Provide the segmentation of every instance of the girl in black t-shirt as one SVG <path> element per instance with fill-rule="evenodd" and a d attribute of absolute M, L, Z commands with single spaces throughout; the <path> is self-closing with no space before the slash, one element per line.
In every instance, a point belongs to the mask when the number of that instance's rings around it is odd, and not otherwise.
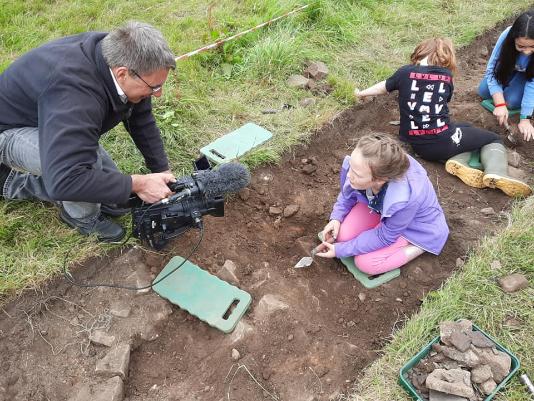
<path fill-rule="evenodd" d="M 408 142 L 416 153 L 426 160 L 435 161 L 446 161 L 446 171 L 457 176 L 468 185 L 479 188 L 487 187 L 498 188 L 510 196 L 521 197 L 530 195 L 532 191 L 528 185 L 516 179 L 509 177 L 507 173 L 507 153 L 499 135 L 489 131 L 474 127 L 466 123 L 455 123 L 449 118 L 448 102 L 452 99 L 453 89 L 453 73 L 456 69 L 456 59 L 452 43 L 449 39 L 433 38 L 421 42 L 415 49 L 410 58 L 411 64 L 401 67 L 390 78 L 362 91 L 356 90 L 355 95 L 360 98 L 384 94 L 397 90 L 400 113 L 400 124 L 399 133 L 402 140 Z M 481 149 L 481 161 L 484 171 L 469 166 L 468 162 L 472 151 Z"/>

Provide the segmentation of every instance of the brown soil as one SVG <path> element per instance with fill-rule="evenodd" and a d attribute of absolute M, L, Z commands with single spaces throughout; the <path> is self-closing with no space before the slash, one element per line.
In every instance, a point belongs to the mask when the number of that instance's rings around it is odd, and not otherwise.
<path fill-rule="evenodd" d="M 86 289 L 71 286 L 60 277 L 40 291 L 27 293 L 11 302 L 0 315 L 0 400 L 71 400 L 84 384 L 97 384 L 104 380 L 95 373 L 95 363 L 107 353 L 108 348 L 88 343 L 88 333 L 101 326 L 119 340 L 132 343 L 129 373 L 125 381 L 125 397 L 129 400 L 222 400 L 247 401 L 278 399 L 292 401 L 326 400 L 347 392 L 364 368 L 380 355 L 380 351 L 395 330 L 418 309 L 425 294 L 440 287 L 456 268 L 457 258 L 465 258 L 482 237 L 492 235 L 504 225 L 511 200 L 497 190 L 469 188 L 444 171 L 443 165 L 424 162 L 447 216 L 452 235 L 440 257 L 425 254 L 403 268 L 400 277 L 374 290 L 367 290 L 349 274 L 337 260 L 321 260 L 308 269 L 291 268 L 305 251 L 301 246 L 315 242 L 316 234 L 325 224 L 338 189 L 338 172 L 343 156 L 350 153 L 357 138 L 366 132 L 379 131 L 396 135 L 397 129 L 388 122 L 399 118 L 396 99 L 391 96 L 349 109 L 316 134 L 308 146 L 298 147 L 277 166 L 255 170 L 247 201 L 237 196 L 227 202 L 225 218 L 205 217 L 205 236 L 201 247 L 192 258 L 193 262 L 215 274 L 228 258 L 237 265 L 238 286 L 252 295 L 253 303 L 233 334 L 224 334 L 151 293 L 140 296 L 128 291 L 104 288 Z M 147 267 L 156 275 L 173 255 L 186 255 L 197 239 L 197 231 L 178 238 L 163 255 L 136 248 L 103 260 L 90 260 L 74 271 L 78 280 L 134 284 L 134 272 Z M 452 110 L 455 121 L 466 121 L 499 132 L 493 117 L 479 106 L 476 88 L 485 66 L 487 55 L 502 26 L 478 39 L 460 54 L 460 68 Z M 270 313 L 258 307 L 259 299 L 268 294 L 273 295 L 289 307 Z M 532 142 L 517 148 L 523 159 L 521 167 L 531 174 L 534 146 Z M 298 213 L 288 219 L 269 214 L 270 206 L 284 207 L 291 204 L 301 205 Z M 130 317 L 112 317 L 108 310 L 116 300 L 131 305 Z M 308 163 L 317 165 L 316 171 L 307 176 L 301 169 Z M 480 210 L 492 206 L 496 214 L 484 215 Z M 238 362 L 231 358 L 233 347 L 241 353 Z"/>

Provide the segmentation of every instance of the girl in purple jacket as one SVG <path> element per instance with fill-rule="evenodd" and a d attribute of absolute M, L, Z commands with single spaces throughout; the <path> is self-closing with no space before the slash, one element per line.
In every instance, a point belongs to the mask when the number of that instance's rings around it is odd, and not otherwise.
<path fill-rule="evenodd" d="M 375 134 L 361 137 L 350 157 L 346 157 L 343 163 L 341 173 L 341 189 L 330 217 L 330 221 L 323 230 L 323 242 L 316 256 L 328 258 L 354 256 L 355 263 L 359 270 L 371 275 L 381 274 L 404 265 L 426 251 L 438 255 L 446 242 L 449 232 L 443 211 L 439 204 L 433 187 L 423 167 L 414 159 L 405 153 L 398 142 L 392 138 L 384 135 Z"/>

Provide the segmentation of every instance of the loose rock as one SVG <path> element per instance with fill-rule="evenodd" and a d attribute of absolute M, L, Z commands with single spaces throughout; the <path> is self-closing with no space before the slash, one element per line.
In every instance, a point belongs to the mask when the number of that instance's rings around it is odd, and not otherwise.
<path fill-rule="evenodd" d="M 288 79 L 286 84 L 290 87 L 294 87 L 298 88 L 303 89 L 308 85 L 309 79 L 301 75 L 296 74 L 298 75 L 291 75 Z"/>
<path fill-rule="evenodd" d="M 462 332 L 458 331 L 454 331 L 451 335 L 450 340 L 452 345 L 458 350 L 462 352 L 464 352 L 468 350 L 471 344 L 471 338 L 466 334 Z"/>
<path fill-rule="evenodd" d="M 308 107 L 312 106 L 316 104 L 316 102 L 315 98 L 303 98 L 299 103 L 300 106 L 305 108 Z"/>
<path fill-rule="evenodd" d="M 509 151 L 508 154 L 508 164 L 513 167 L 518 169 L 521 161 L 521 157 L 518 152 L 514 150 L 515 151 Z"/>
<path fill-rule="evenodd" d="M 490 348 L 494 346 L 495 345 L 493 341 L 492 341 L 482 333 L 479 331 L 473 331 L 469 333 L 469 336 L 473 345 L 479 348 Z"/>
<path fill-rule="evenodd" d="M 430 390 L 429 395 L 429 401 L 470 401 L 466 398 L 457 396 L 440 392 L 434 390 Z"/>
<path fill-rule="evenodd" d="M 528 287 L 529 283 L 525 275 L 517 273 L 500 278 L 498 282 L 503 291 L 507 293 L 510 293 L 518 291 Z"/>
<path fill-rule="evenodd" d="M 484 394 L 488 395 L 492 393 L 495 389 L 497 386 L 497 385 L 494 380 L 490 379 L 485 382 L 481 384 L 480 385 L 480 389 Z"/>
<path fill-rule="evenodd" d="M 469 372 L 461 369 L 453 369 L 449 370 L 437 369 L 427 376 L 426 383 L 427 388 L 449 394 L 451 394 L 463 397 L 470 398 L 474 397 L 475 393 L 471 385 L 470 374 Z"/>
<path fill-rule="evenodd" d="M 312 78 L 318 80 L 324 79 L 328 74 L 328 67 L 323 62 L 317 61 L 309 64 L 304 73 L 304 75 Z"/>
<path fill-rule="evenodd" d="M 234 348 L 231 352 L 231 356 L 234 361 L 236 361 L 240 359 L 240 354 L 238 350 Z"/>
<path fill-rule="evenodd" d="M 479 384 L 485 382 L 490 379 L 492 379 L 492 373 L 491 368 L 487 365 L 480 365 L 482 366 L 475 367 L 471 372 L 471 378 L 473 382 Z"/>

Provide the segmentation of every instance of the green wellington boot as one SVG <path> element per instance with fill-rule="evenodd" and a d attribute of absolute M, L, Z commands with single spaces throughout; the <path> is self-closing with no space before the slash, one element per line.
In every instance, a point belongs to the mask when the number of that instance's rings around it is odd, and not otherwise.
<path fill-rule="evenodd" d="M 526 197 L 532 194 L 532 190 L 526 183 L 508 176 L 508 169 L 507 154 L 505 146 L 500 143 L 492 143 L 482 147 L 481 152 L 481 160 L 484 167 L 483 183 L 488 187 L 501 189 L 506 195 L 512 197 Z"/>
<path fill-rule="evenodd" d="M 460 178 L 466 185 L 477 188 L 485 188 L 483 181 L 484 172 L 478 169 L 470 167 L 469 162 L 471 156 L 471 152 L 465 152 L 454 156 L 452 158 L 448 159 L 445 165 L 445 168 L 447 172 Z"/>

